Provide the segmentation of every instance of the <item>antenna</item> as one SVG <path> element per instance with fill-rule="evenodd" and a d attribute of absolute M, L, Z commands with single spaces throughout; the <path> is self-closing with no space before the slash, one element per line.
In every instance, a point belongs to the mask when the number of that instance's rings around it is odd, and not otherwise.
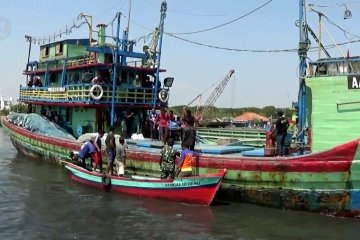
<path fill-rule="evenodd" d="M 128 40 L 129 34 L 129 30 L 130 22 L 131 12 L 132 0 L 129 0 L 129 7 L 128 18 L 127 27 L 126 36 L 126 40 Z"/>

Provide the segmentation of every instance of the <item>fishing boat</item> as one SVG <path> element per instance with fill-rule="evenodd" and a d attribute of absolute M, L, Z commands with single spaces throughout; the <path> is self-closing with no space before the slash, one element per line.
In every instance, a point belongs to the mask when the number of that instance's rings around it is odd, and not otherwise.
<path fill-rule="evenodd" d="M 226 168 L 217 173 L 183 178 L 177 178 L 174 180 L 162 180 L 158 178 L 154 178 L 142 176 L 131 176 L 127 177 L 117 176 L 112 176 L 94 171 L 90 171 L 69 162 L 65 162 L 65 167 L 68 171 L 68 174 L 71 179 L 77 182 L 94 187 L 99 189 L 103 189 L 107 191 L 123 193 L 150 198 L 156 198 L 190 204 L 206 205 L 210 205 L 214 198 L 223 178 L 226 173 Z"/>
<path fill-rule="evenodd" d="M 300 60 L 299 71 L 300 83 L 297 107 L 298 127 L 299 133 L 287 156 L 274 156 L 274 149 L 268 133 L 266 147 L 261 149 L 240 145 L 224 145 L 220 146 L 197 144 L 196 149 L 200 155 L 193 158 L 193 175 L 198 176 L 216 173 L 223 169 L 227 169 L 227 173 L 222 182 L 217 196 L 230 200 L 254 203 L 264 206 L 307 211 L 339 216 L 360 217 L 360 149 L 359 145 L 360 93 L 360 57 L 326 58 L 308 62 L 307 53 L 309 48 L 308 27 L 305 16 L 305 0 L 299 0 L 300 11 L 299 22 L 300 31 L 299 56 Z M 101 37 L 107 34 L 100 34 L 98 44 L 83 40 L 66 40 L 40 46 L 41 52 L 40 61 L 29 62 L 24 73 L 27 77 L 39 75 L 44 87 L 20 87 L 20 101 L 28 104 L 32 112 L 41 114 L 44 108 L 57 111 L 64 120 L 65 126 L 73 130 L 73 136 L 77 138 L 84 133 L 94 132 L 98 129 L 107 129 L 124 110 L 131 110 L 144 113 L 149 109 L 167 105 L 169 85 L 174 79 L 170 78 L 164 79 L 163 88 L 130 85 L 121 81 L 135 74 L 160 80 L 160 51 L 147 51 L 154 48 L 144 47 L 145 52 L 136 54 L 128 49 L 125 44 L 113 53 L 123 58 L 112 57 L 113 49 L 103 42 Z M 21 124 L 13 124 L 8 117 L 2 117 L 1 121 L 13 144 L 18 151 L 31 156 L 40 157 L 52 162 L 60 162 L 68 157 L 69 151 L 77 151 L 82 145 L 75 139 L 63 139 L 55 136 L 40 134 L 26 128 Z M 158 165 L 161 146 L 159 142 L 144 140 L 132 141 L 128 138 L 129 148 L 127 152 L 127 171 L 150 176 L 159 176 Z M 81 72 L 85 76 L 89 69 L 95 74 L 112 77 L 110 83 L 101 85 L 79 82 Z M 160 46 L 166 7 L 163 2 L 158 38 Z M 141 58 L 141 64 L 135 66 L 125 61 L 128 56 Z M 55 54 L 61 47 L 67 54 L 66 58 Z M 104 26 L 100 26 L 99 33 L 104 31 Z M 79 57 L 79 53 L 86 56 L 85 59 Z M 116 132 L 122 131 L 118 126 Z M 174 148 L 181 147 L 175 143 Z M 119 42 L 127 42 L 126 38 Z"/>

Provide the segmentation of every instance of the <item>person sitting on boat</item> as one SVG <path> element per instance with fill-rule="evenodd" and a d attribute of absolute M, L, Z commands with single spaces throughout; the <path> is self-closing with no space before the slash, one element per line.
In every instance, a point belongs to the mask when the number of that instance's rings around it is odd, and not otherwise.
<path fill-rule="evenodd" d="M 29 82 L 28 80 L 27 86 L 31 88 L 32 87 L 33 87 L 34 82 L 33 78 L 35 77 L 31 76 Z"/>
<path fill-rule="evenodd" d="M 102 147 L 101 139 L 104 135 L 104 130 L 100 129 L 102 130 L 99 130 L 94 140 L 94 145 L 96 149 L 96 154 L 97 156 L 95 160 L 94 158 L 93 167 L 93 171 L 96 171 L 96 168 L 99 166 L 100 173 L 102 170 L 102 160 L 101 145 Z"/>
<path fill-rule="evenodd" d="M 278 114 L 278 118 L 275 125 L 276 137 L 277 151 L 277 155 L 280 156 L 284 156 L 285 154 L 285 140 L 287 136 L 287 130 L 289 126 L 289 123 L 287 119 L 284 115 L 284 112 L 280 110 L 279 110 L 277 114 Z"/>
<path fill-rule="evenodd" d="M 94 145 L 93 139 L 90 139 L 90 140 L 86 142 L 82 145 L 78 154 L 74 154 L 72 151 L 70 154 L 70 156 L 73 161 L 78 162 L 80 166 L 86 169 L 86 161 L 85 163 L 86 158 L 90 157 L 95 161 L 97 160 L 96 149 Z"/>
<path fill-rule="evenodd" d="M 43 87 L 43 85 L 41 81 L 39 76 L 35 76 L 34 79 L 35 81 L 33 86 L 36 87 Z"/>
<path fill-rule="evenodd" d="M 161 151 L 161 155 L 159 164 L 159 168 L 161 171 L 161 179 L 174 179 L 175 177 L 175 163 L 176 157 L 180 155 L 179 151 L 178 151 L 173 148 L 174 142 L 173 138 L 169 138 L 166 145 L 165 144 L 163 148 Z"/>
<path fill-rule="evenodd" d="M 92 85 L 98 85 L 100 82 L 100 80 L 98 76 L 97 76 L 93 78 L 90 83 Z"/>
<path fill-rule="evenodd" d="M 124 137 L 120 137 L 119 140 L 119 144 L 116 144 L 116 152 L 115 161 L 116 171 L 117 175 L 122 176 L 124 173 L 126 157 L 126 148 L 125 141 Z"/>
<path fill-rule="evenodd" d="M 192 161 L 194 152 L 191 149 L 190 151 L 190 146 L 187 144 L 182 144 L 183 150 L 181 153 L 180 157 L 176 162 L 176 167 L 177 177 L 179 177 L 179 178 L 192 176 Z"/>
<path fill-rule="evenodd" d="M 108 160 L 107 173 L 110 173 L 112 176 L 113 174 L 113 163 L 115 159 L 116 151 L 116 146 L 114 132 L 115 129 L 112 125 L 109 130 L 110 130 L 106 138 L 105 142 L 106 146 L 106 150 L 108 154 Z"/>

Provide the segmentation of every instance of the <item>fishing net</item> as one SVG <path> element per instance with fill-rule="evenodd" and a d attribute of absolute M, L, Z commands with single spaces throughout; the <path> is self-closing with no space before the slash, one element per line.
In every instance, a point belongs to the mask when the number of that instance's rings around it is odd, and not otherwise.
<path fill-rule="evenodd" d="M 11 112 L 7 117 L 9 121 L 10 122 L 15 125 L 22 127 L 29 131 L 39 134 L 47 136 L 55 137 L 63 139 L 73 140 L 77 140 L 76 139 L 64 129 L 55 123 L 51 121 L 44 117 L 34 113 L 27 114 L 25 113 L 17 113 Z"/>

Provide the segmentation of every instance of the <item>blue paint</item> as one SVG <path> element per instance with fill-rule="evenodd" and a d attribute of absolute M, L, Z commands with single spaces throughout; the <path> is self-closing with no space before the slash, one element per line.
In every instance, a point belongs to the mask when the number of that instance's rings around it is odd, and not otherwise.
<path fill-rule="evenodd" d="M 115 107 L 115 97 L 116 83 L 117 73 L 118 57 L 119 41 L 120 23 L 121 13 L 118 13 L 117 16 L 117 24 L 116 41 L 116 45 L 115 56 L 115 60 L 113 68 L 113 77 L 112 90 L 112 94 L 111 111 L 111 125 L 112 127 L 114 123 Z"/>
<path fill-rule="evenodd" d="M 354 190 L 350 191 L 350 209 L 353 210 L 360 209 L 360 190 Z"/>
<path fill-rule="evenodd" d="M 242 154 L 243 156 L 254 157 L 263 157 L 265 156 L 264 149 L 257 149 L 253 150 L 243 151 Z"/>

